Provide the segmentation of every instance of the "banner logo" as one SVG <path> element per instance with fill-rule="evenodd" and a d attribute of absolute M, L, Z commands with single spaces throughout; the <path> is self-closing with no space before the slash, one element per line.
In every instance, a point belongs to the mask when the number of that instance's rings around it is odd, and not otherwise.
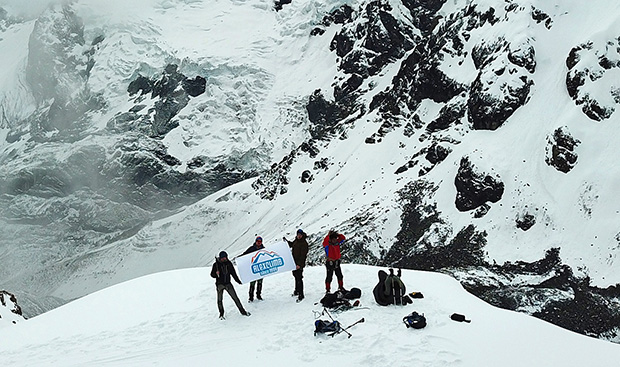
<path fill-rule="evenodd" d="M 259 274 L 260 276 L 264 276 L 278 271 L 278 269 L 284 265 L 284 259 L 275 252 L 273 251 L 260 250 L 252 256 L 251 263 L 252 274 Z"/>

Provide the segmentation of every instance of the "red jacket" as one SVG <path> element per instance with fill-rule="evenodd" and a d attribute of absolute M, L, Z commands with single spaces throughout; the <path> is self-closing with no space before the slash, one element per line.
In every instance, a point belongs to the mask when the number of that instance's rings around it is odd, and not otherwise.
<path fill-rule="evenodd" d="M 330 244 L 329 241 L 329 235 L 326 236 L 323 241 L 323 246 L 325 250 L 327 259 L 332 260 L 337 260 L 341 258 L 340 248 L 340 244 L 346 239 L 344 235 L 340 234 L 338 234 L 338 238 L 336 242 L 338 243 L 334 244 Z"/>

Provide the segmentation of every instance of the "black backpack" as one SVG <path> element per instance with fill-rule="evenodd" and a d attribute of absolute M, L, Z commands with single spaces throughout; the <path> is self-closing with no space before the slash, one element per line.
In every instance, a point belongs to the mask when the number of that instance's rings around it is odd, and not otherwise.
<path fill-rule="evenodd" d="M 317 333 L 334 333 L 339 331 L 341 327 L 339 322 L 337 321 L 320 320 L 316 320 L 315 323 L 315 328 L 314 335 L 316 336 Z"/>
<path fill-rule="evenodd" d="M 410 314 L 404 317 L 403 321 L 407 328 L 411 328 L 420 329 L 425 327 L 426 325 L 426 320 L 425 316 L 414 311 Z"/>
<path fill-rule="evenodd" d="M 357 299 L 361 297 L 361 289 L 357 288 L 354 287 L 344 294 L 344 298 L 351 300 L 353 299 Z"/>
<path fill-rule="evenodd" d="M 323 307 L 333 309 L 342 307 L 345 308 L 350 308 L 351 306 L 350 302 L 344 298 L 344 292 L 338 291 L 334 293 L 329 293 L 324 296 L 320 301 L 320 302 Z"/>

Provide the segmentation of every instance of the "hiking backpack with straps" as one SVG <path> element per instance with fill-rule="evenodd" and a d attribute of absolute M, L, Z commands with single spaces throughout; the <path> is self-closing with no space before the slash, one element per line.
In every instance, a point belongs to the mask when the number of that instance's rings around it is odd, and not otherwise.
<path fill-rule="evenodd" d="M 414 311 L 410 314 L 406 316 L 403 318 L 403 322 L 406 326 L 408 328 L 412 327 L 410 328 L 420 329 L 425 327 L 426 325 L 426 320 L 425 316 Z"/>
<path fill-rule="evenodd" d="M 350 301 L 344 298 L 344 292 L 338 291 L 334 293 L 329 293 L 324 296 L 320 301 L 321 305 L 324 307 L 332 309 L 343 307 L 346 308 L 350 308 L 351 306 Z"/>
<path fill-rule="evenodd" d="M 338 332 L 341 328 L 340 323 L 337 321 L 320 320 L 316 320 L 315 323 L 315 328 L 314 335 L 316 336 L 317 333 L 331 333 Z"/>

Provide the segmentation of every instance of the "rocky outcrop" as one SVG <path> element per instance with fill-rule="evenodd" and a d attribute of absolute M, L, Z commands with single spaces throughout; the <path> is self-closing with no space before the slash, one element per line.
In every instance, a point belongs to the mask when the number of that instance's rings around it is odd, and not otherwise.
<path fill-rule="evenodd" d="M 128 112 L 119 114 L 108 122 L 108 128 L 116 132 L 140 130 L 150 137 L 161 138 L 178 126 L 178 122 L 173 118 L 189 103 L 190 97 L 196 97 L 204 93 L 206 88 L 206 79 L 200 76 L 190 79 L 178 71 L 178 65 L 169 63 L 165 68 L 160 77 L 151 79 L 139 74 L 128 86 L 127 91 L 130 96 L 134 96 L 136 105 Z M 140 104 L 148 93 L 152 99 L 157 99 L 153 107 L 140 114 L 143 108 Z"/>
<path fill-rule="evenodd" d="M 467 290 L 493 305 L 499 307 L 528 313 L 562 327 L 582 334 L 613 339 L 618 337 L 620 321 L 620 313 L 615 305 L 620 301 L 620 288 L 616 285 L 603 289 L 591 286 L 589 278 L 576 276 L 570 267 L 562 263 L 559 248 L 552 248 L 547 251 L 544 258 L 533 262 L 508 262 L 502 265 L 490 264 L 465 271 L 448 271 L 455 276 Z M 519 284 L 514 284 L 511 279 L 520 278 Z"/>
<path fill-rule="evenodd" d="M 293 1 L 291 0 L 275 0 L 274 3 L 274 8 L 277 12 L 278 11 L 282 10 L 284 5 L 290 4 Z"/>
<path fill-rule="evenodd" d="M 348 74 L 356 74 L 363 78 L 375 75 L 388 64 L 403 56 L 405 52 L 413 47 L 413 35 L 410 28 L 405 26 L 391 14 L 392 8 L 388 1 L 382 0 L 378 0 L 370 2 L 361 9 L 354 20 L 349 21 L 351 13 L 348 8 L 344 8 L 330 17 L 346 23 L 333 38 L 330 47 L 340 59 L 339 68 Z"/>
<path fill-rule="evenodd" d="M 86 112 L 99 109 L 105 105 L 100 96 L 91 94 L 87 83 L 98 41 L 88 45 L 84 37 L 84 27 L 81 20 L 69 5 L 50 7 L 35 23 L 29 42 L 28 63 L 26 69 L 26 79 L 39 106 L 38 112 L 30 120 L 30 133 L 38 140 L 44 141 L 53 140 L 78 139 L 82 130 L 87 127 L 85 116 Z"/>
<path fill-rule="evenodd" d="M 580 144 L 580 141 L 572 137 L 567 128 L 568 127 L 560 127 L 554 131 L 553 135 L 547 137 L 547 141 L 545 162 L 550 166 L 563 173 L 568 173 L 577 163 L 577 154 L 575 151 L 576 147 Z"/>
<path fill-rule="evenodd" d="M 500 127 L 516 110 L 527 102 L 533 81 L 527 76 L 535 71 L 535 58 L 533 46 L 526 44 L 514 45 L 502 38 L 490 42 L 484 42 L 475 46 L 471 53 L 475 65 L 479 72 L 470 89 L 468 101 L 468 118 L 474 130 L 494 130 Z"/>
<path fill-rule="evenodd" d="M 498 175 L 492 175 L 478 171 L 471 162 L 468 157 L 462 157 L 460 164 L 454 183 L 457 190 L 457 194 L 455 203 L 456 207 L 459 211 L 469 211 L 480 207 L 490 202 L 493 203 L 497 202 L 502 198 L 504 191 L 504 185 Z"/>
<path fill-rule="evenodd" d="M 620 43 L 620 37 L 603 42 L 588 42 L 574 47 L 570 52 L 566 60 L 568 71 L 566 77 L 566 87 L 569 95 L 574 101 L 577 106 L 581 106 L 582 112 L 591 119 L 595 121 L 602 121 L 610 118 L 615 111 L 616 107 L 620 102 L 620 90 L 613 81 L 615 74 L 620 67 L 620 52 L 617 47 Z M 600 89 L 593 86 L 600 85 Z"/>
<path fill-rule="evenodd" d="M 21 321 L 25 320 L 21 308 L 18 304 L 15 295 L 4 290 L 0 291 L 0 328 L 7 325 L 16 324 Z"/>

